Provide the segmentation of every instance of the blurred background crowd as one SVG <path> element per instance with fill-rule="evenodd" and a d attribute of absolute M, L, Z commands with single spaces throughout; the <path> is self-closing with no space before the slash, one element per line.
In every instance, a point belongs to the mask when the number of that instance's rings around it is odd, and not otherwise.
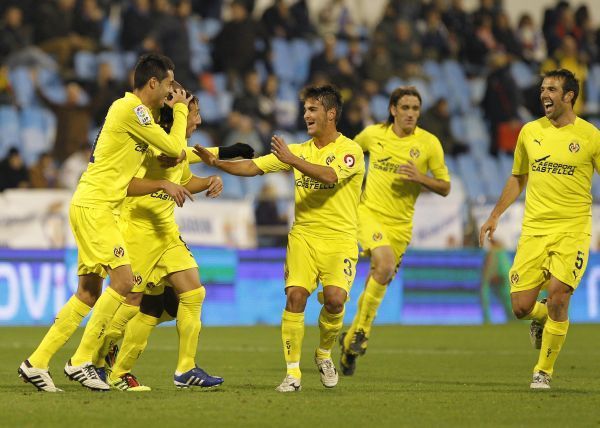
<path fill-rule="evenodd" d="M 139 54 L 151 51 L 163 52 L 174 60 L 176 79 L 199 96 L 203 123 L 190 142 L 214 147 L 242 141 L 252 145 L 258 155 L 268 153 L 271 134 L 278 133 L 289 143 L 306 140 L 298 92 L 304 85 L 331 82 L 341 88 L 345 102 L 339 130 L 351 138 L 368 125 L 386 119 L 389 93 L 399 85 L 415 85 L 423 96 L 420 126 L 436 134 L 442 142 L 454 182 L 462 181 L 469 202 L 480 203 L 497 199 L 510 170 L 515 140 L 523 123 L 541 115 L 538 93 L 540 72 L 560 67 L 572 70 L 581 81 L 581 94 L 575 107 L 577 114 L 600 124 L 600 28 L 593 25 L 591 2 L 577 4 L 561 1 L 550 4 L 540 16 L 524 14 L 513 23 L 500 0 L 481 0 L 468 11 L 461 0 L 383 0 L 375 22 L 369 22 L 344 0 L 274 0 L 259 9 L 253 0 L 3 0 L 0 6 L 0 190 L 17 187 L 74 189 L 88 159 L 89 152 L 110 104 L 130 88 L 131 70 Z M 226 176 L 224 197 L 255 199 L 257 225 L 285 226 L 288 220 L 284 202 L 293 196 L 293 182 L 278 174 L 249 180 Z M 195 172 L 206 173 L 200 165 Z"/>

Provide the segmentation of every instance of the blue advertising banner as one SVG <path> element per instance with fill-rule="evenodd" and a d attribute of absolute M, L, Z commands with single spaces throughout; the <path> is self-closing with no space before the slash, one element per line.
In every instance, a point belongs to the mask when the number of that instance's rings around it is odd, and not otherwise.
<path fill-rule="evenodd" d="M 479 324 L 484 322 L 505 323 L 511 316 L 505 294 L 492 289 L 485 297 L 481 287 L 481 274 L 485 253 L 479 249 L 470 250 L 410 251 L 405 255 L 402 267 L 392 283 L 378 312 L 376 323 L 427 324 Z M 219 248 L 191 248 L 200 266 L 201 278 L 207 289 L 207 296 L 203 308 L 203 322 L 207 325 L 230 325 L 279 324 L 285 301 L 283 282 L 284 249 L 239 250 Z M 56 313 L 77 288 L 76 250 L 14 250 L 0 249 L 0 325 L 47 325 L 52 322 Z M 600 253 L 591 253 L 587 270 L 571 301 L 570 318 L 572 322 L 600 322 Z M 357 274 L 346 311 L 345 322 L 350 322 L 355 313 L 357 299 L 362 291 L 369 267 L 368 259 L 362 259 L 357 266 Z M 315 293 L 310 297 L 306 312 L 306 324 L 316 324 L 320 307 Z"/>

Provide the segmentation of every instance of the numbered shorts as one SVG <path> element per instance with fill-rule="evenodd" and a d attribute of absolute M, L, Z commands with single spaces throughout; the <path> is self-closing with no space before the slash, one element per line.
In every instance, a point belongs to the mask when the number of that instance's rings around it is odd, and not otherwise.
<path fill-rule="evenodd" d="M 372 211 L 364 205 L 360 204 L 358 210 L 358 219 L 359 223 L 358 230 L 358 239 L 363 255 L 370 255 L 372 249 L 384 246 L 389 246 L 393 249 L 398 266 L 399 265 L 411 239 L 412 231 L 412 225 L 405 223 L 400 223 L 394 224 L 389 221 L 384 222 L 380 215 Z"/>
<path fill-rule="evenodd" d="M 310 294 L 317 289 L 319 282 L 325 286 L 336 286 L 342 288 L 349 294 L 356 272 L 356 264 L 358 256 L 358 248 L 356 240 L 344 238 L 338 239 L 327 239 L 317 238 L 303 234 L 291 232 L 288 237 L 287 251 L 284 271 L 285 287 L 294 286 L 304 287 Z"/>
<path fill-rule="evenodd" d="M 134 275 L 135 285 L 131 292 L 144 292 L 148 290 L 148 294 L 157 295 L 162 293 L 164 289 L 164 281 L 160 281 L 169 274 L 190 269 L 197 269 L 198 266 L 191 252 L 181 237 L 176 227 L 170 230 L 155 230 L 137 226 L 133 223 L 128 223 L 124 229 L 124 234 L 130 254 L 131 263 Z"/>
<path fill-rule="evenodd" d="M 115 214 L 110 210 L 70 205 L 69 212 L 69 220 L 78 250 L 78 276 L 93 273 L 105 278 L 107 274 L 106 267 L 113 269 L 130 263 L 129 255 L 122 232 L 122 226 L 120 216 Z"/>
<path fill-rule="evenodd" d="M 543 289 L 547 287 L 550 276 L 554 276 L 561 281 L 576 289 L 587 267 L 591 235 L 583 233 L 561 233 L 556 234 L 537 236 L 521 236 L 510 272 L 511 293 L 521 291 L 529 290 L 541 285 Z"/>

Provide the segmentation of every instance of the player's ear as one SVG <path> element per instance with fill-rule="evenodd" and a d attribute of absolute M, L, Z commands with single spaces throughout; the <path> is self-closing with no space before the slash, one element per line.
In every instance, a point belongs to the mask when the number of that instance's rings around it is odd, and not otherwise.
<path fill-rule="evenodd" d="M 570 103 L 571 103 L 574 96 L 574 92 L 572 91 L 567 91 L 563 96 L 564 101 Z"/>
<path fill-rule="evenodd" d="M 336 109 L 334 108 L 332 108 L 327 111 L 327 116 L 329 121 L 335 121 L 335 120 L 337 113 Z"/>

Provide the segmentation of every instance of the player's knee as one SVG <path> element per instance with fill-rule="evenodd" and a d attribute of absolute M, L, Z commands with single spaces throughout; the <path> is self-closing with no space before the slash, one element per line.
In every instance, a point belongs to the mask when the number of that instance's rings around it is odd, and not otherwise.
<path fill-rule="evenodd" d="M 286 310 L 296 313 L 304 312 L 306 304 L 307 298 L 306 294 L 301 292 L 300 290 L 289 290 L 287 294 L 286 305 Z"/>
<path fill-rule="evenodd" d="M 126 303 L 133 306 L 140 306 L 144 294 L 140 292 L 130 292 L 126 297 Z"/>
<path fill-rule="evenodd" d="M 342 299 L 335 298 L 327 301 L 325 301 L 324 306 L 328 313 L 333 314 L 338 314 L 342 312 L 344 308 L 345 301 Z"/>
<path fill-rule="evenodd" d="M 377 282 L 384 285 L 389 283 L 393 279 L 396 270 L 396 266 L 392 263 L 382 263 L 374 266 L 372 275 Z"/>
<path fill-rule="evenodd" d="M 521 303 L 517 303 L 519 304 L 513 304 L 512 310 L 516 318 L 521 319 L 525 318 L 528 314 L 530 314 L 533 309 L 533 306 Z"/>

